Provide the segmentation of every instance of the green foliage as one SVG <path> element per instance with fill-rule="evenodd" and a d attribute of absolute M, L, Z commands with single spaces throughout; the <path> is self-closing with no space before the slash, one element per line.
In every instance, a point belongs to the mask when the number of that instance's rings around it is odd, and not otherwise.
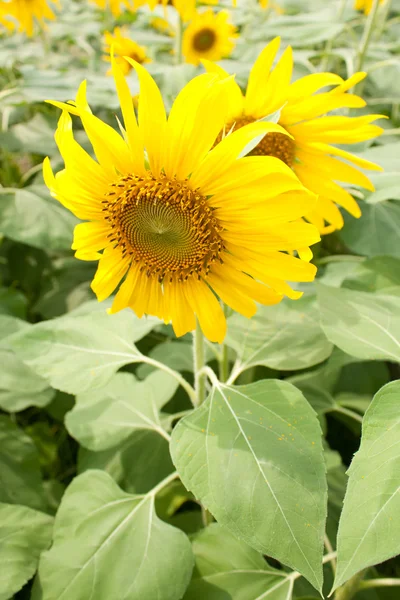
<path fill-rule="evenodd" d="M 265 11 L 257 0 L 220 1 L 240 31 L 234 53 L 221 63 L 244 89 L 252 63 L 267 42 L 277 35 L 294 47 L 294 77 L 330 71 L 346 79 L 360 69 L 369 75 L 352 90 L 367 100 L 367 108 L 340 110 L 340 115 L 384 114 L 382 137 L 342 148 L 385 169 L 366 173 L 376 189 L 367 191 L 354 184 L 340 183 L 356 198 L 362 213 L 358 220 L 343 211 L 344 227 L 313 246 L 313 262 L 318 268 L 317 283 L 292 284 L 305 294 L 299 301 L 285 299 L 276 306 L 260 307 L 252 320 L 228 311 L 228 331 L 224 346 L 206 342 L 203 375 L 195 372 L 192 335 L 176 340 L 171 327 L 152 317 L 137 318 L 131 310 L 107 315 L 112 300 L 98 304 L 90 287 L 98 263 L 77 260 L 70 249 L 77 219 L 49 194 L 42 177 L 42 159 L 48 155 L 57 173 L 64 167 L 54 137 L 60 112 L 44 100 L 73 100 L 81 80 L 88 80 L 88 99 L 94 113 L 116 129 L 121 115 L 113 79 L 106 74 L 109 65 L 103 59 L 103 31 L 126 25 L 129 37 L 145 47 L 152 62 L 145 65 L 160 87 L 168 111 L 181 88 L 203 68 L 177 63 L 178 19 L 174 6 L 125 10 L 117 17 L 88 1 L 63 0 L 56 19 L 41 30 L 37 24 L 31 39 L 17 32 L 5 35 L 0 24 L 0 600 L 315 600 L 328 597 L 333 584 L 333 600 L 350 600 L 347 587 L 362 570 L 365 584 L 355 583 L 353 600 L 398 600 L 400 576 L 399 514 L 400 466 L 399 446 L 400 376 L 400 171 L 399 0 L 381 3 L 371 33 L 366 16 L 353 8 L 353 0 L 318 3 L 313 0 L 270 0 Z M 155 30 L 151 22 L 154 15 L 167 19 L 175 35 Z M 94 151 L 74 118 L 74 136 L 90 155 Z M 132 72 L 126 77 L 132 97 L 139 93 L 138 78 Z M 198 406 L 198 382 L 206 384 L 206 401 Z M 281 108 L 267 119 L 276 122 Z M 366 55 L 360 53 L 367 37 Z"/>
<path fill-rule="evenodd" d="M 193 556 L 190 544 L 185 534 L 161 521 L 154 512 L 154 492 L 141 496 L 130 495 L 121 491 L 109 475 L 100 471 L 89 471 L 75 479 L 63 497 L 55 522 L 52 548 L 41 556 L 37 578 L 34 585 L 32 600 L 60 600 L 72 597 L 77 600 L 87 600 L 91 595 L 100 600 L 108 600 L 118 589 L 118 594 L 128 600 L 139 600 L 152 597 L 156 600 L 180 600 L 189 582 L 193 566 Z"/>
<path fill-rule="evenodd" d="M 349 472 L 349 481 L 340 522 L 338 536 L 338 568 L 334 587 L 341 585 L 353 575 L 368 566 L 374 565 L 400 553 L 400 536 L 398 514 L 400 509 L 399 492 L 400 487 L 398 474 L 400 470 L 399 436 L 400 430 L 400 381 L 395 381 L 386 385 L 377 393 L 365 414 L 360 449 L 353 459 Z"/>
<path fill-rule="evenodd" d="M 324 525 L 326 514 L 326 494 L 325 471 L 319 425 L 314 413 L 301 393 L 288 383 L 272 380 L 239 387 L 219 385 L 214 388 L 205 403 L 192 414 L 182 419 L 173 431 L 171 450 L 172 457 L 185 486 L 195 494 L 219 522 L 252 547 L 298 570 L 318 589 L 322 586 L 322 558 Z"/>

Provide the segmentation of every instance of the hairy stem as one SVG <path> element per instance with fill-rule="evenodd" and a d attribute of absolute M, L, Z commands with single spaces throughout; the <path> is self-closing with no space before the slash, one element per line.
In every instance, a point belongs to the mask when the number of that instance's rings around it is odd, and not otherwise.
<path fill-rule="evenodd" d="M 195 391 L 191 385 L 183 378 L 181 374 L 162 363 L 149 357 L 143 355 L 139 361 L 153 366 L 169 374 L 176 379 L 183 388 L 187 393 L 194 406 L 196 402 L 196 396 Z"/>
<path fill-rule="evenodd" d="M 389 587 L 400 586 L 400 579 L 392 578 L 379 578 L 375 579 L 371 579 L 360 582 L 359 589 L 368 589 L 378 587 Z"/>
<path fill-rule="evenodd" d="M 378 12 L 379 4 L 379 0 L 373 0 L 373 4 L 365 25 L 364 31 L 362 36 L 357 54 L 356 67 L 356 71 L 361 71 L 365 60 L 376 22 Z"/>
<path fill-rule="evenodd" d="M 363 420 L 362 416 L 357 413 L 356 412 L 341 406 L 337 406 L 333 407 L 332 412 L 335 412 L 340 413 L 346 415 L 362 424 Z"/>
<path fill-rule="evenodd" d="M 204 402 L 206 393 L 206 389 L 205 385 L 206 381 L 204 370 L 205 362 L 205 355 L 204 336 L 198 321 L 196 319 L 196 328 L 194 334 L 193 352 L 194 356 L 195 389 L 196 398 L 195 405 L 198 406 Z"/>

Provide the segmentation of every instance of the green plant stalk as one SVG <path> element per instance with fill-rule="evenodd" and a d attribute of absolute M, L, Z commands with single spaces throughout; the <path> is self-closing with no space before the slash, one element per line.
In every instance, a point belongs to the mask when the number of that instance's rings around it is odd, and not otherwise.
<path fill-rule="evenodd" d="M 229 362 L 228 349 L 227 345 L 223 342 L 221 346 L 221 357 L 219 361 L 219 378 L 221 382 L 226 382 L 228 378 L 229 374 Z M 223 306 L 225 318 L 227 319 L 228 313 L 228 309 L 226 305 Z"/>
<path fill-rule="evenodd" d="M 324 71 L 328 70 L 329 62 L 329 58 L 331 54 L 333 48 L 333 44 L 334 40 L 329 38 L 326 43 L 323 54 L 320 66 L 320 71 Z M 342 0 L 338 13 L 338 22 L 342 19 L 346 6 L 348 0 Z"/>
<path fill-rule="evenodd" d="M 377 587 L 389 587 L 400 586 L 400 579 L 392 578 L 378 578 L 376 579 L 370 579 L 365 581 L 361 581 L 359 587 L 360 590 L 365 589 L 371 589 Z"/>
<path fill-rule="evenodd" d="M 379 0 L 373 0 L 373 4 L 365 25 L 364 31 L 362 36 L 357 54 L 356 71 L 361 71 L 365 60 L 376 22 L 378 12 L 379 4 Z"/>
<path fill-rule="evenodd" d="M 360 588 L 360 585 L 365 574 L 367 570 L 364 570 L 357 573 L 344 584 L 337 589 L 333 600 L 351 600 Z"/>
<path fill-rule="evenodd" d="M 183 21 L 181 17 L 182 16 L 179 16 L 178 25 L 177 24 L 176 34 L 175 57 L 175 61 L 176 65 L 179 65 L 183 63 L 182 43 L 183 41 Z"/>
<path fill-rule="evenodd" d="M 199 323 L 196 319 L 196 328 L 194 334 L 193 352 L 194 358 L 195 387 L 196 401 L 196 406 L 200 406 L 204 402 L 206 393 L 206 376 L 203 369 L 205 365 L 205 353 L 204 336 Z"/>

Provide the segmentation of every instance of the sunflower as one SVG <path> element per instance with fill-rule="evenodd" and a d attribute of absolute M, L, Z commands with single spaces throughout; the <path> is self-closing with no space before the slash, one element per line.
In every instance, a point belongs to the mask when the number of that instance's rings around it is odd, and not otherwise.
<path fill-rule="evenodd" d="M 118 17 L 122 12 L 122 7 L 129 10 L 133 10 L 132 0 L 90 0 L 93 2 L 100 8 L 103 10 L 110 10 L 113 16 Z"/>
<path fill-rule="evenodd" d="M 110 61 L 109 54 L 113 45 L 115 60 L 119 65 L 124 74 L 128 74 L 132 67 L 122 56 L 127 56 L 141 64 L 151 62 L 151 59 L 147 56 L 145 47 L 139 45 L 128 37 L 128 32 L 127 27 L 115 27 L 113 33 L 106 31 L 104 35 L 106 57 L 105 55 L 103 60 Z M 108 74 L 112 73 L 111 68 Z"/>
<path fill-rule="evenodd" d="M 227 56 L 231 53 L 235 45 L 234 41 L 237 36 L 235 27 L 228 22 L 229 14 L 225 11 L 221 11 L 216 14 L 210 9 L 201 13 L 197 13 L 185 31 L 183 37 L 182 49 L 186 62 L 193 64 L 198 65 L 202 59 L 217 61 Z"/>
<path fill-rule="evenodd" d="M 337 205 L 342 207 L 355 217 L 359 217 L 361 213 L 357 202 L 338 182 L 357 185 L 369 190 L 374 189 L 370 180 L 350 163 L 364 169 L 381 170 L 379 166 L 330 144 L 350 144 L 364 141 L 381 134 L 382 129 L 371 123 L 381 115 L 368 115 L 353 117 L 335 115 L 323 116 L 330 111 L 342 108 L 356 108 L 365 106 L 364 99 L 346 92 L 365 77 L 366 73 L 356 73 L 346 81 L 333 73 L 318 73 L 305 76 L 291 84 L 291 79 L 293 64 L 292 49 L 288 47 L 274 68 L 271 68 L 281 43 L 278 37 L 265 47 L 252 67 L 245 97 L 233 79 L 230 80 L 230 98 L 225 131 L 234 130 L 272 114 L 281 109 L 278 123 L 293 137 L 275 133 L 268 134 L 251 153 L 257 155 L 275 156 L 291 167 L 305 186 L 319 196 L 315 209 L 307 213 L 306 218 L 324 234 L 343 227 L 343 217 Z M 204 65 L 209 72 L 219 73 L 223 79 L 228 75 L 222 68 L 205 60 Z M 330 90 L 315 94 L 329 85 Z"/>
<path fill-rule="evenodd" d="M 15 23 L 11 20 L 9 20 L 10 16 L 12 19 L 12 15 L 10 15 L 9 8 L 9 3 L 0 1 L 0 26 L 1 26 L 10 31 L 12 31 L 15 27 Z"/>
<path fill-rule="evenodd" d="M 7 7 L 7 14 L 4 9 L 0 13 L 1 14 L 5 14 L 17 20 L 19 25 L 18 31 L 25 32 L 28 36 L 32 36 L 33 32 L 35 19 L 44 27 L 44 20 L 55 20 L 55 15 L 49 6 L 46 0 L 10 0 L 10 2 L 5 3 Z M 58 0 L 50 0 L 50 2 L 59 6 Z"/>
<path fill-rule="evenodd" d="M 228 136 L 213 148 L 217 136 L 225 120 L 225 110 L 229 85 L 212 74 L 203 74 L 190 81 L 178 95 L 167 119 L 160 91 L 149 73 L 139 64 L 127 59 L 139 75 L 140 97 L 137 122 L 128 85 L 118 64 L 113 60 L 112 65 L 124 123 L 122 135 L 92 114 L 86 100 L 85 82 L 81 85 L 74 103 L 51 102 L 63 110 L 56 134 L 56 140 L 66 167 L 54 177 L 48 157 L 44 162 L 44 179 L 53 196 L 84 222 L 75 226 L 73 246 L 79 259 L 100 261 L 91 287 L 101 302 L 119 287 L 110 312 L 129 307 L 140 317 L 147 313 L 172 324 L 176 335 L 180 336 L 194 329 L 196 316 L 205 335 L 212 341 L 222 342 L 226 331 L 226 321 L 218 297 L 233 309 L 249 317 L 256 313 L 256 302 L 268 305 L 278 303 L 284 295 L 295 299 L 301 296 L 286 281 L 312 281 L 317 269 L 308 262 L 287 253 L 297 248 L 305 249 L 320 239 L 316 228 L 300 219 L 316 199 L 299 181 L 291 169 L 273 157 L 239 157 L 244 148 L 256 142 L 268 132 L 283 132 L 277 124 L 255 123 Z M 80 117 L 97 159 L 93 159 L 73 138 L 71 114 Z"/>
<path fill-rule="evenodd" d="M 165 7 L 168 5 L 174 6 L 177 11 L 184 22 L 190 20 L 193 16 L 196 10 L 196 0 L 133 0 L 134 4 L 134 8 L 136 9 L 145 5 L 148 5 L 151 10 L 154 10 L 157 5 L 161 5 Z"/>
<path fill-rule="evenodd" d="M 372 8 L 373 4 L 373 0 L 355 0 L 354 5 L 354 9 L 357 10 L 363 10 L 367 16 L 370 12 Z M 379 4 L 384 4 L 382 3 L 386 0 L 379 0 Z"/>

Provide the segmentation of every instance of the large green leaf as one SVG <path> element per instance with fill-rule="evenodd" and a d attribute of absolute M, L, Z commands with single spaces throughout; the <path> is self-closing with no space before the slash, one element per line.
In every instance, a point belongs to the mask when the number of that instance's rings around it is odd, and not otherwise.
<path fill-rule="evenodd" d="M 23 319 L 26 318 L 27 306 L 27 299 L 22 293 L 17 290 L 10 288 L 0 287 L 0 315 L 8 315 L 16 317 Z"/>
<path fill-rule="evenodd" d="M 0 502 L 25 505 L 35 509 L 43 509 L 45 505 L 37 452 L 32 440 L 7 417 L 0 415 Z"/>
<path fill-rule="evenodd" d="M 235 313 L 229 320 L 226 343 L 236 351 L 241 362 L 242 370 L 255 365 L 261 365 L 280 370 L 296 370 L 310 367 L 323 361 L 331 354 L 333 347 L 326 337 L 318 322 L 317 315 L 317 308 L 314 296 L 306 296 L 295 302 L 291 301 L 284 301 L 276 306 L 260 307 L 256 315 L 250 320 Z"/>
<path fill-rule="evenodd" d="M 32 600 L 87 600 L 91 597 L 97 600 L 109 600 L 116 597 L 127 600 L 180 600 L 189 582 L 193 566 L 193 556 L 189 541 L 184 533 L 159 520 L 154 509 L 154 494 L 150 493 L 144 496 L 136 496 L 123 493 L 109 475 L 100 471 L 88 471 L 75 479 L 66 491 L 56 516 L 52 548 L 41 556 L 38 575 L 34 588 Z"/>
<path fill-rule="evenodd" d="M 400 361 L 400 297 L 386 293 L 371 293 L 361 292 L 345 289 L 337 289 L 319 283 L 317 287 L 322 326 L 328 338 L 336 345 L 349 354 L 359 358 L 370 359 L 384 359 Z"/>
<path fill-rule="evenodd" d="M 9 238 L 39 248 L 50 250 L 70 249 L 73 229 L 77 222 L 76 218 L 59 203 L 51 198 L 46 188 L 38 186 L 33 186 L 29 188 L 2 191 L 0 198 L 0 233 Z"/>
<path fill-rule="evenodd" d="M 42 378 L 37 375 L 27 366 L 11 351 L 0 348 L 0 362 L 2 366 L 2 372 L 0 384 L 0 408 L 8 412 L 17 412 L 23 410 L 29 406 L 38 406 L 42 407 L 50 403 L 54 395 L 54 390 L 48 387 L 47 382 Z"/>
<path fill-rule="evenodd" d="M 174 470 L 169 451 L 169 445 L 165 438 L 154 431 L 148 430 L 137 430 L 121 443 L 110 449 L 98 452 L 90 451 L 80 447 L 78 469 L 80 473 L 90 469 L 99 469 L 107 471 L 124 490 L 131 493 L 146 493 L 160 481 Z"/>
<path fill-rule="evenodd" d="M 66 425 L 69 432 L 74 437 L 85 447 L 95 451 L 106 450 L 127 439 L 135 430 L 146 429 L 157 431 L 161 436 L 168 437 L 160 422 L 159 410 L 175 393 L 177 386 L 177 381 L 168 374 L 160 371 L 154 371 L 143 381 L 138 380 L 130 373 L 117 373 L 104 388 L 84 394 L 78 395 L 76 405 L 66 418 Z"/>
<path fill-rule="evenodd" d="M 246 386 L 235 387 L 218 384 L 202 406 L 179 422 L 172 434 L 171 455 L 184 484 L 210 511 L 220 523 L 257 550 L 275 558 L 300 572 L 319 590 L 322 584 L 322 556 L 326 511 L 326 479 L 320 427 L 315 413 L 303 396 L 294 386 L 279 380 L 265 380 Z"/>
<path fill-rule="evenodd" d="M 396 201 L 382 201 L 374 204 L 364 203 L 361 205 L 362 215 L 359 220 L 347 216 L 345 226 L 340 234 L 341 237 L 350 250 L 356 253 L 371 257 L 382 255 L 387 255 L 396 257 L 400 257 L 400 244 L 398 244 L 400 228 L 400 202 Z M 397 182 L 397 188 L 400 200 L 400 186 Z M 400 177 L 398 173 L 396 176 L 398 182 Z"/>
<path fill-rule="evenodd" d="M 236 538 L 228 531 L 217 524 L 212 524 L 195 536 L 193 543 L 193 549 L 195 556 L 195 567 L 191 583 L 185 595 L 183 600 L 221 600 L 225 599 L 236 600 L 291 600 L 294 581 L 293 576 L 285 572 L 272 568 L 258 552 Z"/>
<path fill-rule="evenodd" d="M 337 569 L 334 587 L 338 587 L 360 570 L 383 561 L 400 553 L 400 525 L 398 517 L 400 509 L 400 447 L 399 443 L 400 429 L 400 381 L 394 381 L 383 387 L 375 396 L 364 416 L 360 449 L 355 456 L 348 471 L 349 479 L 339 526 Z"/>
<path fill-rule="evenodd" d="M 104 307 L 94 312 L 89 312 L 84 306 L 66 316 L 40 323 L 18 334 L 10 341 L 10 345 L 21 359 L 37 373 L 43 377 L 55 388 L 73 394 L 104 386 L 121 366 L 140 361 L 141 354 L 133 344 L 144 336 L 158 323 L 158 319 L 150 318 L 138 319 L 129 308 L 115 315 L 107 314 Z"/>
<path fill-rule="evenodd" d="M 0 563 L 2 567 L 0 571 L 0 600 L 9 600 L 35 573 L 41 552 L 47 549 L 50 544 L 53 521 L 52 517 L 24 506 L 0 503 Z"/>

